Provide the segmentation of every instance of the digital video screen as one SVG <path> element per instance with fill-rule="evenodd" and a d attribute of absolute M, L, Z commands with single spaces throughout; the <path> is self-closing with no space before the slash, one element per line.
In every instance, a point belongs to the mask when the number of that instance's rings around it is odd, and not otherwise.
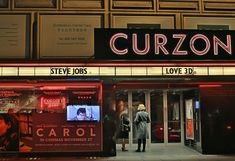
<path fill-rule="evenodd" d="M 98 105 L 68 105 L 67 108 L 67 121 L 100 121 L 100 106 Z"/>

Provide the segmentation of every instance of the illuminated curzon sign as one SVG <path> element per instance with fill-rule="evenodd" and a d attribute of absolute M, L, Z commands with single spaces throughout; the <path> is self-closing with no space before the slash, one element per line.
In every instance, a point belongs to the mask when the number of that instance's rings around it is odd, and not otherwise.
<path fill-rule="evenodd" d="M 185 30 L 162 30 L 140 29 L 95 29 L 95 59 L 112 60 L 118 59 L 139 60 L 230 60 L 235 58 L 233 53 L 235 52 L 233 47 L 235 36 L 235 31 L 219 31 Z"/>

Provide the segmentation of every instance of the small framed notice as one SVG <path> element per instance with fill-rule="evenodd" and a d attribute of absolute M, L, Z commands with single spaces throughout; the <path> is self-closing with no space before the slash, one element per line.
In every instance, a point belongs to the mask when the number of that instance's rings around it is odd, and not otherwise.
<path fill-rule="evenodd" d="M 112 28 L 139 28 L 144 29 L 142 28 L 161 29 L 173 29 L 176 27 L 175 24 L 175 15 L 145 15 L 143 14 L 139 15 L 113 14 L 111 18 L 112 18 Z"/>
<path fill-rule="evenodd" d="M 222 16 L 224 15 L 208 15 L 206 16 L 186 14 L 184 15 L 183 16 L 183 29 L 191 29 L 208 30 L 234 30 L 235 28 L 235 18 L 234 16 L 226 17 Z"/>
<path fill-rule="evenodd" d="M 40 30 L 39 35 L 39 58 L 43 59 L 54 58 L 82 58 L 80 57 L 87 58 L 94 56 L 94 28 L 101 28 L 103 20 L 103 15 L 73 15 L 69 14 L 65 15 L 43 15 L 45 14 L 39 16 L 40 23 L 39 30 Z"/>
<path fill-rule="evenodd" d="M 30 15 L 28 14 L 0 14 L 0 45 L 1 43 L 0 52 L 1 53 L 0 58 L 7 58 L 5 59 L 12 58 L 26 58 L 30 57 Z"/>

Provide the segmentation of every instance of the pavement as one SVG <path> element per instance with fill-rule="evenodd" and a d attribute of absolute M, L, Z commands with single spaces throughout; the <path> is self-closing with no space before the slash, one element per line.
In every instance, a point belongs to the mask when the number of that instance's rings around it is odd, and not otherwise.
<path fill-rule="evenodd" d="M 0 161 L 235 161 L 235 154 L 231 155 L 208 155 L 202 154 L 192 149 L 182 145 L 151 145 L 151 147 L 147 147 L 146 152 L 135 152 L 135 145 L 132 147 L 127 147 L 128 151 L 123 152 L 119 146 L 117 146 L 117 155 L 112 157 L 81 157 L 77 156 L 67 157 L 62 156 L 54 157 L 2 157 L 1 156 Z"/>

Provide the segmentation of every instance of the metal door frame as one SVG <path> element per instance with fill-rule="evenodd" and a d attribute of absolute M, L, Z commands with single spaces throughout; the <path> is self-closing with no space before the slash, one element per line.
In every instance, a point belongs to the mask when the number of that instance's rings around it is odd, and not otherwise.
<path fill-rule="evenodd" d="M 184 119 L 183 102 L 183 93 L 180 94 L 180 117 L 181 139 L 180 139 L 181 141 L 177 143 L 169 143 L 168 140 L 168 104 L 167 95 L 169 90 L 163 90 L 163 112 L 164 128 L 164 142 L 165 146 L 167 144 L 180 144 L 184 145 Z"/>
<path fill-rule="evenodd" d="M 184 145 L 184 122 L 183 115 L 184 117 L 183 106 L 183 93 L 180 94 L 180 108 L 181 134 L 181 142 L 177 143 L 169 143 L 168 140 L 168 106 L 167 94 L 169 90 L 162 90 L 163 94 L 163 112 L 164 130 L 164 143 L 151 143 L 151 124 L 148 124 L 148 128 L 150 129 L 149 135 L 149 139 L 147 139 L 147 146 L 151 146 L 152 144 L 156 145 L 157 144 L 180 144 Z M 128 105 L 129 117 L 131 121 L 133 116 L 132 110 L 133 106 L 132 99 L 132 93 L 136 90 L 128 90 Z M 151 90 L 143 90 L 143 91 L 145 94 L 145 103 L 146 109 L 150 116 L 151 116 L 150 106 L 151 104 L 150 99 L 151 101 L 150 94 Z M 130 124 L 131 126 L 131 130 L 129 134 L 129 146 L 137 145 L 133 143 L 133 124 L 132 120 Z"/>

